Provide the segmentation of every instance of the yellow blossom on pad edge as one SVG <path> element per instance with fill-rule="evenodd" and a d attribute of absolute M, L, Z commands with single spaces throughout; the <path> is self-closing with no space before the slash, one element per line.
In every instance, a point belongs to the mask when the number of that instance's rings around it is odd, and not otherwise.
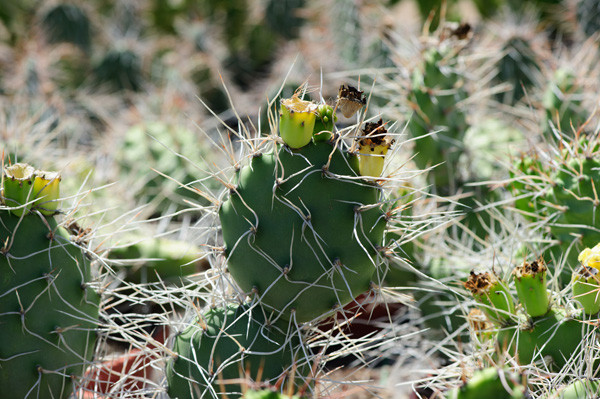
<path fill-rule="evenodd" d="M 591 267 L 598 269 L 600 269 L 600 243 L 592 248 L 586 248 L 579 254 L 578 259 L 580 263 L 584 266 Z"/>

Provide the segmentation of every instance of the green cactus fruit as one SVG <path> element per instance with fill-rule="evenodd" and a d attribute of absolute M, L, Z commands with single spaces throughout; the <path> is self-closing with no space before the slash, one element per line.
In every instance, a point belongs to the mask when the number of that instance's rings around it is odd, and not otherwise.
<path fill-rule="evenodd" d="M 386 136 L 387 132 L 381 119 L 377 122 L 369 122 L 365 124 L 361 138 L 357 139 L 359 150 L 359 169 L 361 176 L 370 177 L 380 177 L 382 173 L 386 154 L 394 141 Z"/>
<path fill-rule="evenodd" d="M 187 276 L 208 269 L 206 258 L 206 252 L 191 243 L 160 237 L 147 238 L 143 237 L 132 237 L 132 243 L 111 248 L 109 255 L 109 259 L 125 261 L 116 263 L 123 265 L 127 272 L 127 281 L 137 284 L 143 283 L 162 282 L 179 283 Z"/>
<path fill-rule="evenodd" d="M 523 98 L 527 90 L 534 86 L 537 80 L 540 69 L 538 58 L 530 44 L 525 38 L 517 36 L 512 36 L 504 45 L 502 51 L 502 56 L 497 64 L 497 74 L 494 78 L 494 83 L 499 84 L 511 83 L 511 90 L 496 94 L 496 100 L 504 104 L 514 105 Z"/>
<path fill-rule="evenodd" d="M 588 315 L 596 315 L 600 310 L 600 281 L 599 270 L 593 267 L 583 266 L 580 270 L 574 271 L 572 279 L 572 290 L 573 298 L 580 303 L 584 311 Z"/>
<path fill-rule="evenodd" d="M 580 350 L 585 334 L 582 333 L 582 322 L 567 316 L 564 310 L 559 308 L 548 311 L 544 316 L 531 319 L 521 326 L 509 326 L 498 331 L 497 342 L 500 351 L 507 351 L 509 355 L 514 356 L 521 365 L 529 365 L 534 359 L 538 360 L 547 356 L 551 359 L 550 369 L 560 369 L 565 366 L 568 360 Z"/>
<path fill-rule="evenodd" d="M 17 216 L 5 210 L 0 210 L 0 277 L 0 323 L 2 334 L 5 338 L 0 346 L 0 384 L 2 391 L 19 398 L 30 397 L 66 398 L 70 396 L 74 382 L 73 376 L 81 375 L 91 360 L 95 344 L 99 310 L 99 298 L 89 284 L 91 280 L 90 261 L 79 246 L 73 242 L 68 231 L 60 225 L 53 217 L 32 213 Z"/>
<path fill-rule="evenodd" d="M 7 206 L 11 208 L 11 212 L 17 216 L 21 216 L 31 210 L 34 197 L 33 188 L 33 182 L 35 178 L 35 170 L 32 166 L 25 164 L 18 163 L 11 166 L 4 168 L 2 178 L 2 202 Z"/>
<path fill-rule="evenodd" d="M 75 45 L 82 49 L 86 53 L 90 51 L 91 45 L 91 37 L 90 20 L 83 9 L 74 4 L 58 4 L 49 9 L 42 18 L 42 25 L 47 42 L 51 44 L 62 43 L 70 43 Z"/>
<path fill-rule="evenodd" d="M 168 393 L 171 399 L 212 398 L 216 399 L 227 396 L 232 399 L 241 397 L 242 388 L 240 381 L 249 379 L 274 384 L 278 379 L 289 380 L 293 370 L 300 380 L 307 367 L 297 365 L 296 352 L 300 347 L 299 338 L 295 334 L 288 335 L 275 327 L 267 325 L 260 308 L 253 308 L 248 305 L 229 305 L 210 309 L 190 324 L 186 329 L 176 336 L 172 350 L 177 355 L 167 363 L 167 375 Z"/>
<path fill-rule="evenodd" d="M 95 66 L 93 71 L 96 83 L 109 89 L 115 91 L 122 91 L 126 90 L 136 92 L 140 91 L 143 86 L 143 77 L 141 61 L 140 57 L 132 50 L 128 49 L 114 49 L 107 52 L 97 65 Z"/>
<path fill-rule="evenodd" d="M 37 170 L 33 183 L 33 190 L 35 197 L 34 207 L 40 211 L 43 215 L 50 216 L 57 212 L 60 204 L 59 199 L 60 192 L 59 185 L 61 179 L 59 174 L 55 172 L 48 172 Z"/>
<path fill-rule="evenodd" d="M 281 105 L 279 127 L 280 135 L 284 142 L 290 147 L 295 149 L 300 148 L 308 144 L 312 139 L 317 116 L 318 105 L 311 101 L 303 100 L 298 97 L 296 92 L 292 98 L 282 100 Z"/>
<path fill-rule="evenodd" d="M 469 279 L 463 285 L 469 290 L 477 301 L 483 305 L 482 309 L 492 321 L 500 325 L 510 324 L 515 312 L 515 306 L 511 295 L 505 282 L 498 280 L 494 274 L 486 273 L 476 273 L 471 271 Z"/>
<path fill-rule="evenodd" d="M 468 94 L 463 86 L 464 80 L 456 70 L 457 57 L 452 48 L 442 43 L 439 48 L 431 48 L 426 51 L 421 69 L 416 69 L 412 75 L 412 84 L 408 97 L 414 112 L 408 124 L 408 130 L 413 138 L 421 137 L 415 142 L 414 155 L 414 160 L 418 168 L 423 169 L 439 164 L 429 172 L 428 176 L 434 185 L 439 194 L 446 195 L 450 194 L 450 187 L 458 178 L 456 174 L 459 158 L 462 152 L 463 140 L 468 128 L 465 112 L 461 108 L 461 102 L 467 98 Z M 427 135 L 432 132 L 437 133 Z"/>
<path fill-rule="evenodd" d="M 471 378 L 469 378 L 463 386 L 452 390 L 446 395 L 446 399 L 481 399 L 485 398 L 504 399 L 523 399 L 527 398 L 527 389 L 523 382 L 524 377 L 506 370 L 490 367 L 475 372 Z"/>
<path fill-rule="evenodd" d="M 314 135 L 313 137 L 315 141 L 326 141 L 330 140 L 333 136 L 334 123 L 338 120 L 333 108 L 329 104 L 320 104 L 317 108 L 317 115 L 314 127 L 313 129 Z"/>
<path fill-rule="evenodd" d="M 556 140 L 555 136 L 552 132 L 550 122 L 563 133 L 574 135 L 573 128 L 576 130 L 585 122 L 587 118 L 582 107 L 582 92 L 575 79 L 575 75 L 569 69 L 561 68 L 556 71 L 553 78 L 549 83 L 543 95 L 542 104 L 545 111 L 545 119 L 543 120 L 542 129 L 547 138 Z"/>
<path fill-rule="evenodd" d="M 348 302 L 369 288 L 372 276 L 382 260 L 379 250 L 383 243 L 383 234 L 386 222 L 384 212 L 378 202 L 380 191 L 379 186 L 359 179 L 357 156 L 344 153 L 327 142 L 307 144 L 300 150 L 291 150 L 287 147 L 279 147 L 275 152 L 256 155 L 247 166 L 237 172 L 236 187 L 231 189 L 229 197 L 220 207 L 219 212 L 230 274 L 244 291 L 257 293 L 262 304 L 271 310 L 279 312 L 284 319 L 294 318 L 298 322 L 304 322 L 323 315 Z"/>
<path fill-rule="evenodd" d="M 513 274 L 518 297 L 526 312 L 531 317 L 537 317 L 545 315 L 548 312 L 550 304 L 547 288 L 546 275 L 547 277 L 547 267 L 542 257 L 530 263 L 526 262 L 521 266 L 514 269 Z"/>
<path fill-rule="evenodd" d="M 3 193 L 1 198 L 5 205 L 11 208 L 10 212 L 17 216 L 25 214 L 32 210 L 36 210 L 47 216 L 56 213 L 59 203 L 59 191 L 60 176 L 54 172 L 48 172 L 36 170 L 30 165 L 18 163 L 4 168 L 2 178 Z"/>

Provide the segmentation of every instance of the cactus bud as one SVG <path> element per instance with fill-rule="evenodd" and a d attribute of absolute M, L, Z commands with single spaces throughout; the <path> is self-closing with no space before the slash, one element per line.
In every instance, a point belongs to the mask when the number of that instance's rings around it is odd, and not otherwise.
<path fill-rule="evenodd" d="M 495 323 L 501 325 L 509 323 L 511 317 L 515 312 L 515 308 L 512 296 L 510 294 L 507 287 L 502 281 L 497 279 L 493 274 L 487 273 L 478 274 L 471 270 L 469 279 L 464 285 L 466 289 L 470 290 L 474 298 L 480 303 L 485 305 L 482 309 L 487 315 L 490 320 Z"/>
<path fill-rule="evenodd" d="M 312 138 L 317 115 L 317 106 L 314 102 L 302 100 L 295 93 L 292 98 L 281 100 L 280 124 L 279 128 L 281 137 L 288 146 L 295 149 L 300 148 L 308 144 Z"/>
<path fill-rule="evenodd" d="M 363 91 L 361 91 L 352 86 L 341 85 L 338 94 L 337 102 L 337 106 L 346 118 L 350 118 L 357 112 L 366 104 L 366 100 L 363 94 Z"/>
<path fill-rule="evenodd" d="M 594 315 L 600 311 L 600 276 L 598 275 L 600 271 L 596 268 L 587 266 L 584 265 L 580 270 L 574 272 L 572 278 L 573 284 L 572 286 L 573 298 L 577 300 L 581 305 L 584 311 L 588 315 Z"/>
<path fill-rule="evenodd" d="M 35 172 L 35 177 L 33 183 L 33 191 L 35 194 L 35 201 L 34 206 L 39 209 L 42 214 L 48 216 L 53 215 L 57 210 L 59 206 L 59 184 L 61 179 L 59 174 L 55 172 L 48 172 L 39 170 Z"/>
<path fill-rule="evenodd" d="M 378 177 L 382 174 L 386 154 L 394 141 L 389 139 L 386 135 L 387 131 L 384 126 L 381 119 L 375 123 L 370 122 L 366 123 L 363 132 L 362 138 L 358 139 L 359 147 L 359 171 L 362 176 L 367 176 Z"/>
<path fill-rule="evenodd" d="M 513 272 L 514 279 L 518 297 L 525 310 L 530 317 L 537 317 L 545 315 L 548 311 L 549 307 L 549 299 L 547 291 L 547 285 L 546 281 L 547 271 L 547 267 L 542 257 L 530 263 L 524 262 L 522 266 L 515 268 Z"/>
<path fill-rule="evenodd" d="M 34 190 L 33 183 L 35 176 L 35 171 L 33 167 L 29 165 L 21 163 L 17 163 L 5 168 L 3 173 L 2 180 L 3 193 L 2 198 L 3 203 L 7 206 L 17 208 L 9 210 L 14 214 L 19 217 L 28 212 L 33 205 L 31 201 Z"/>
<path fill-rule="evenodd" d="M 316 142 L 321 141 L 326 141 L 331 139 L 333 130 L 334 124 L 337 120 L 337 117 L 333 109 L 330 105 L 326 104 L 320 104 L 317 109 L 317 116 L 314 128 L 314 139 Z"/>

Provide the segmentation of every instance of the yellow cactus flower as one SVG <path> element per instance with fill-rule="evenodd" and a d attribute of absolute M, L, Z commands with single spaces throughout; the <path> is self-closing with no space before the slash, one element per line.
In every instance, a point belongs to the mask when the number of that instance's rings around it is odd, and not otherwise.
<path fill-rule="evenodd" d="M 590 249 L 591 248 L 586 248 L 579 254 L 578 259 L 580 263 L 584 266 L 591 267 L 598 269 L 600 269 L 600 243 Z"/>

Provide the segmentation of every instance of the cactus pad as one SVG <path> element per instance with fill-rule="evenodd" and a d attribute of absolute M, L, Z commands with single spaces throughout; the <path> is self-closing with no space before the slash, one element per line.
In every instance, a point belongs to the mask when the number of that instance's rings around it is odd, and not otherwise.
<path fill-rule="evenodd" d="M 326 142 L 308 144 L 300 150 L 291 150 L 287 147 L 280 147 L 276 152 L 257 155 L 250 164 L 238 171 L 237 184 L 219 210 L 230 273 L 244 291 L 257 293 L 263 305 L 280 313 L 284 319 L 291 319 L 291 310 L 295 311 L 295 321 L 302 322 L 311 320 L 345 304 L 369 288 L 372 276 L 381 260 L 378 249 L 383 243 L 383 233 L 386 221 L 379 203 L 379 187 L 359 179 L 357 156 L 344 153 Z"/>
<path fill-rule="evenodd" d="M 174 399 L 199 398 L 220 398 L 225 392 L 230 399 L 241 397 L 240 379 L 249 378 L 273 383 L 295 366 L 294 350 L 299 344 L 296 336 L 289 336 L 274 327 L 268 327 L 259 309 L 254 310 L 248 305 L 229 305 L 225 307 L 218 307 L 208 310 L 202 317 L 197 319 L 176 337 L 173 350 L 178 356 L 167 365 L 167 379 L 169 396 Z"/>
<path fill-rule="evenodd" d="M 42 397 L 65 398 L 69 396 L 72 385 L 71 376 L 82 374 L 93 353 L 96 334 L 94 330 L 97 324 L 99 298 L 88 284 L 90 277 L 90 262 L 79 248 L 71 242 L 69 233 L 52 219 L 30 214 L 20 218 L 0 210 L 0 240 L 3 244 L 0 257 L 0 323 L 2 334 L 5 338 L 0 346 L 0 384 L 3 392 L 10 392 L 13 397 Z"/>

